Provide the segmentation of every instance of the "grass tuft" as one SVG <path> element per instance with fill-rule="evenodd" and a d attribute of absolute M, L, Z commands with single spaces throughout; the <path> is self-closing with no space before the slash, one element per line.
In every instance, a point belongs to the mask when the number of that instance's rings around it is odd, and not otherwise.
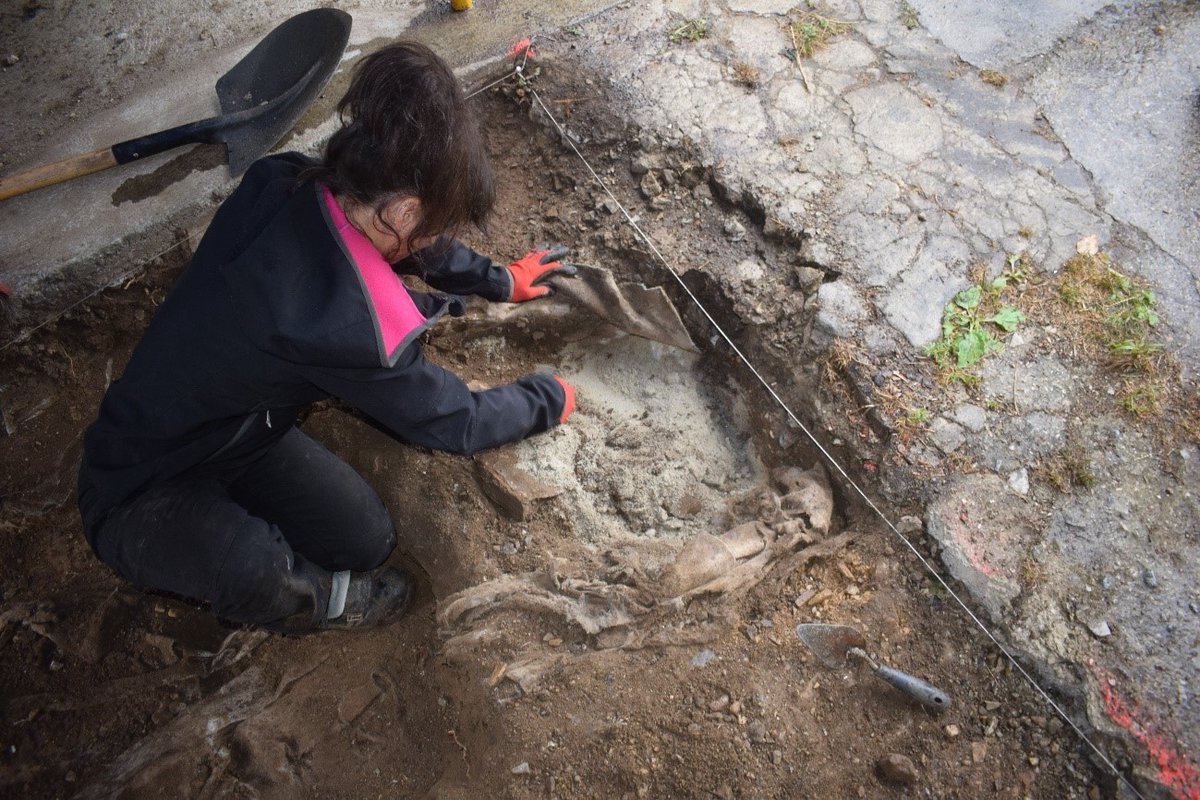
<path fill-rule="evenodd" d="M 694 43 L 708 36 L 708 18 L 695 18 L 687 20 L 667 33 L 668 40 L 673 46 L 686 42 Z"/>
<path fill-rule="evenodd" d="M 990 69 L 984 69 L 979 72 L 979 76 L 982 81 L 997 88 L 1001 88 L 1007 84 L 1009 79 L 1006 75 L 998 71 Z"/>
<path fill-rule="evenodd" d="M 732 70 L 735 82 L 749 89 L 754 89 L 759 85 L 760 79 L 760 72 L 756 67 L 744 62 L 738 62 L 733 65 Z"/>
<path fill-rule="evenodd" d="M 827 44 L 829 40 L 851 29 L 851 23 L 827 17 L 812 11 L 803 11 L 789 23 L 795 44 L 795 50 L 798 57 L 809 58 Z"/>

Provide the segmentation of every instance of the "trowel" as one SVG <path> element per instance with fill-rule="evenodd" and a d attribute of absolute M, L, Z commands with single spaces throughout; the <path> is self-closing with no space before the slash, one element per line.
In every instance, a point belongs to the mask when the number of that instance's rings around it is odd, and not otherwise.
<path fill-rule="evenodd" d="M 850 656 L 869 665 L 875 676 L 903 692 L 927 708 L 940 713 L 949 708 L 952 702 L 947 694 L 934 686 L 912 675 L 879 663 L 866 652 L 866 640 L 862 633 L 856 629 L 845 625 L 802 623 L 796 626 L 796 632 L 801 641 L 806 644 L 823 664 L 832 669 L 844 669 Z"/>

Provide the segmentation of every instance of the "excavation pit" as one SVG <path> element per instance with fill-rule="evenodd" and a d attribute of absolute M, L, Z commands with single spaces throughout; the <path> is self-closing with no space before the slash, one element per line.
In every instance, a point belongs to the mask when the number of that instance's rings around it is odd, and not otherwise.
<path fill-rule="evenodd" d="M 927 784 L 978 796 L 1030 786 L 1041 796 L 1085 794 L 1092 771 L 1067 742 L 1032 773 L 1026 752 L 1043 729 L 1020 722 L 1045 712 L 930 586 L 914 561 L 849 502 L 834 508 L 820 457 L 743 366 L 538 114 L 506 85 L 478 97 L 502 190 L 492 235 L 469 242 L 497 259 L 519 255 L 541 241 L 564 241 L 578 261 L 610 269 L 622 280 L 666 287 L 702 352 L 695 354 L 620 333 L 553 300 L 499 314 L 480 302 L 426 336 L 425 354 L 470 381 L 493 386 L 540 367 L 556 370 L 578 387 L 578 409 L 565 426 L 502 451 L 470 459 L 406 448 L 332 402 L 315 408 L 302 427 L 364 473 L 392 511 L 401 544 L 394 559 L 422 576 L 417 609 L 405 620 L 369 634 L 286 638 L 226 627 L 192 603 L 133 591 L 92 557 L 79 532 L 73 494 L 79 435 L 183 264 L 154 262 L 141 275 L 3 351 L 5 436 L 0 441 L 4 493 L 2 690 L 8 742 L 4 788 L 27 796 L 286 796 L 593 797 L 871 796 L 882 791 L 871 765 L 890 752 L 911 754 Z M 696 155 L 627 127 L 598 88 L 567 122 L 588 157 L 674 260 L 682 278 L 803 419 L 813 415 L 818 353 L 808 346 L 808 296 L 794 279 L 790 244 L 762 237 L 754 215 L 730 204 Z M 816 620 L 856 624 L 881 656 L 951 692 L 959 716 L 937 718 L 912 707 L 864 674 L 827 672 L 796 642 L 791 625 Z M 500 458 L 546 490 L 506 508 L 482 476 Z M 563 68 L 538 79 L 546 96 L 581 97 L 589 79 Z M 648 199 L 629 167 L 650 162 L 665 191 Z M 984 739 L 992 719 L 1007 735 Z"/>

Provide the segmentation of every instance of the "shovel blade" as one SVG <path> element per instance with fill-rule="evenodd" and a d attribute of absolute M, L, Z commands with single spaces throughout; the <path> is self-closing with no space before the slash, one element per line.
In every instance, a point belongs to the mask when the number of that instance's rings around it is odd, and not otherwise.
<path fill-rule="evenodd" d="M 826 666 L 833 669 L 844 668 L 847 664 L 847 657 L 851 648 L 865 648 L 866 640 L 863 634 L 855 628 L 843 625 L 812 623 L 801 623 L 796 626 L 795 630 L 798 637 L 817 657 Z"/>
<path fill-rule="evenodd" d="M 253 161 L 265 154 L 294 126 L 323 88 L 339 64 L 349 38 L 351 18 L 345 11 L 322 7 L 293 16 L 274 29 L 228 72 L 217 81 L 216 90 L 222 114 L 237 119 L 248 117 L 223 129 L 218 138 L 226 144 L 230 171 L 235 177 L 245 171 Z M 245 114 L 256 108 L 261 108 L 261 114 Z"/>

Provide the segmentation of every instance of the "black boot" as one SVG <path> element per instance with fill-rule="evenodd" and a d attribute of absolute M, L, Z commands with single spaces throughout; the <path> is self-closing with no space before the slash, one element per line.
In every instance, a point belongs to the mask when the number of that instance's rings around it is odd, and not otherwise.
<path fill-rule="evenodd" d="M 343 612 L 339 616 L 318 622 L 318 627 L 325 629 L 353 629 L 370 627 L 397 619 L 408 609 L 415 593 L 415 582 L 407 573 L 392 567 L 382 567 L 370 572 L 350 574 Z"/>

